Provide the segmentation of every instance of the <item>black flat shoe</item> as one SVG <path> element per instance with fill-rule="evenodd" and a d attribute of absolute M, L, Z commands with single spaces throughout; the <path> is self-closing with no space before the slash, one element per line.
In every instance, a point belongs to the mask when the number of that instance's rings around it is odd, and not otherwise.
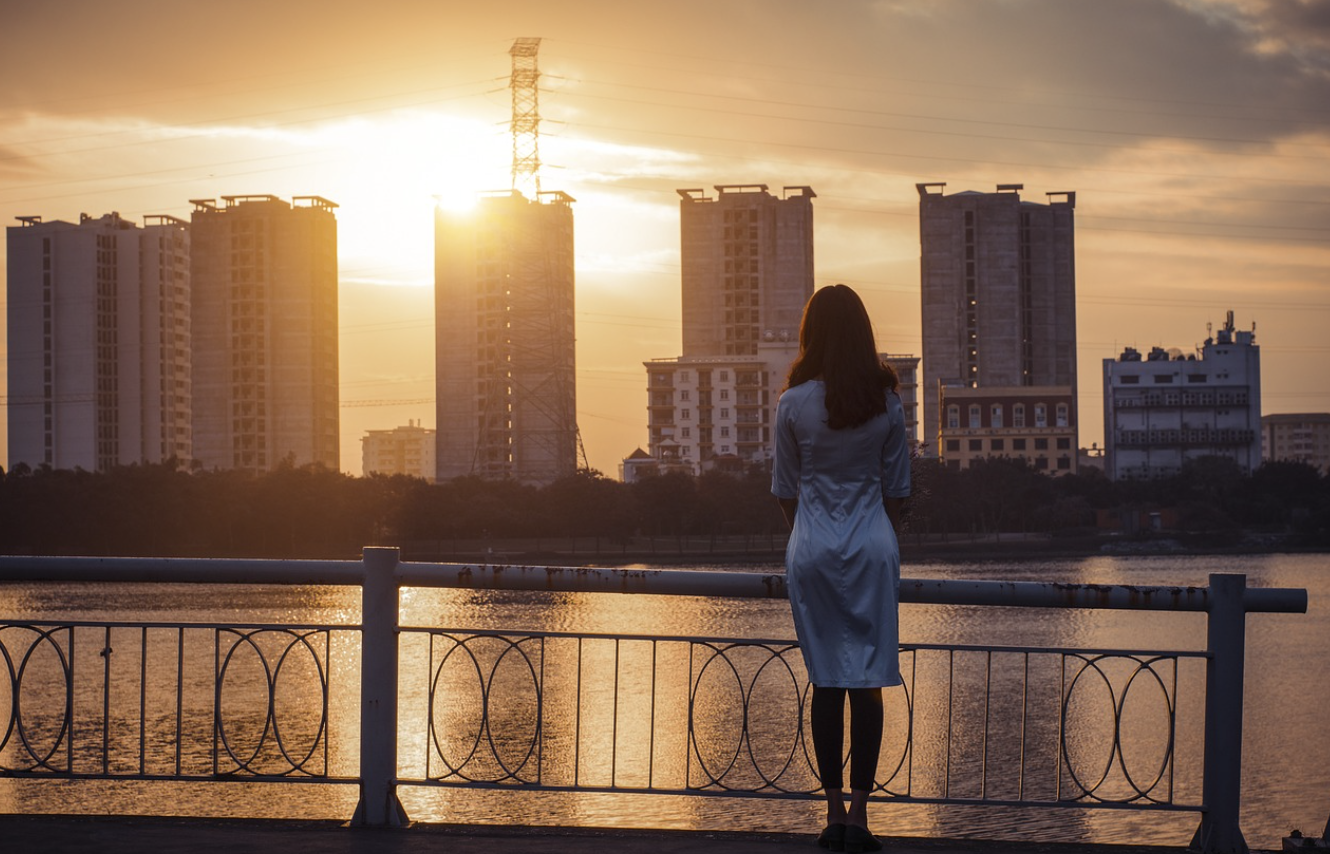
<path fill-rule="evenodd" d="M 845 850 L 846 824 L 829 824 L 820 834 L 817 841 L 819 847 L 838 852 Z"/>
<path fill-rule="evenodd" d="M 882 850 L 883 844 L 865 828 L 855 825 L 844 825 L 843 850 L 847 852 L 874 852 Z"/>

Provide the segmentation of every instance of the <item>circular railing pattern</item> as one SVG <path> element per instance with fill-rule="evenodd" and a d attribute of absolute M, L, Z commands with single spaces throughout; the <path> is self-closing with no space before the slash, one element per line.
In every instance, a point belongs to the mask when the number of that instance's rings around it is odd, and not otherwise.
<path fill-rule="evenodd" d="M 1069 663 L 1077 664 L 1062 697 L 1059 741 L 1062 765 L 1075 787 L 1063 800 L 1089 800 L 1101 803 L 1135 803 L 1166 804 L 1172 801 L 1171 785 L 1164 784 L 1174 759 L 1177 709 L 1174 695 L 1158 666 L 1169 664 L 1168 676 L 1176 673 L 1177 657 L 1165 655 L 1083 654 L 1071 653 L 1063 656 L 1064 668 Z M 1122 720 L 1128 698 L 1148 689 L 1132 690 L 1139 684 L 1154 687 L 1158 691 L 1149 691 L 1149 695 L 1157 695 L 1167 722 L 1166 737 L 1156 766 L 1140 775 L 1132 774 L 1124 744 Z M 1077 769 L 1068 739 L 1072 701 L 1091 689 L 1082 687 L 1102 685 L 1107 695 L 1112 716 L 1112 735 L 1102 767 Z M 1128 671 L 1125 681 L 1117 685 L 1109 669 L 1113 665 Z M 1110 786 L 1124 784 L 1127 790 L 1119 797 L 1107 790 Z M 1115 766 L 1120 775 L 1112 775 Z"/>
<path fill-rule="evenodd" d="M 230 775 L 324 777 L 327 773 L 326 760 L 320 765 L 315 761 L 327 756 L 321 752 L 326 748 L 329 691 L 327 666 L 314 642 L 321 639 L 326 646 L 328 632 L 321 630 L 280 629 L 269 628 L 252 629 L 218 628 L 218 644 L 229 641 L 224 654 L 220 657 L 215 676 L 215 723 L 218 745 L 218 773 Z M 284 669 L 292 669 L 292 653 L 307 654 L 317 682 L 318 717 L 303 753 L 290 744 L 294 737 L 284 732 L 276 701 Z M 264 694 L 260 732 L 249 752 L 238 749 L 236 742 L 242 721 L 227 721 L 224 702 L 228 689 L 228 675 L 243 669 L 241 654 L 252 653 L 262 671 L 262 684 L 257 686 Z M 256 688 L 243 674 L 233 680 L 230 690 L 239 693 Z M 244 714 L 252 715 L 256 703 L 241 703 Z M 231 767 L 220 767 L 223 756 L 230 761 Z M 308 718 L 307 707 L 302 717 Z"/>
<path fill-rule="evenodd" d="M 0 770 L 11 772 L 43 772 L 66 773 L 69 769 L 56 761 L 62 747 L 66 746 L 72 723 L 72 664 L 67 650 L 72 643 L 72 628 L 65 626 L 45 628 L 30 625 L 0 624 L 0 658 L 3 658 L 9 699 L 7 716 L 0 739 Z M 60 701 L 53 706 L 45 704 L 38 706 L 50 716 L 52 707 L 59 722 L 47 744 L 38 746 L 33 721 L 25 719 L 23 699 L 25 682 L 37 654 L 47 650 L 54 654 L 57 669 L 56 681 L 60 688 Z M 10 747 L 17 756 L 13 763 L 2 761 Z M 23 639 L 17 643 L 10 639 L 16 634 Z"/>
<path fill-rule="evenodd" d="M 790 661 L 802 662 L 798 645 L 733 642 L 695 642 L 692 648 L 703 655 L 689 692 L 688 735 L 691 754 L 704 778 L 695 783 L 690 780 L 688 788 L 742 793 L 811 794 L 820 791 L 816 763 L 804 726 L 813 688 Z M 727 685 L 732 679 L 737 702 L 741 704 L 740 727 L 734 736 L 734 751 L 725 750 L 722 763 L 709 763 L 699 733 L 700 706 L 724 706 L 718 697 L 703 698 L 703 682 L 710 668 L 720 668 Z M 755 746 L 768 730 L 759 733 L 753 725 L 757 714 L 756 689 L 767 669 L 774 669 L 787 679 L 798 702 L 781 707 L 777 713 L 788 717 L 794 734 L 788 745 L 773 745 L 769 752 Z M 899 697 L 903 704 L 907 733 L 901 743 L 900 752 L 879 768 L 891 769 L 887 776 L 880 775 L 873 790 L 889 796 L 899 796 L 893 785 L 907 768 L 913 725 L 913 706 L 908 688 L 904 683 L 883 698 Z M 766 653 L 747 678 L 732 658 L 735 653 L 756 653 Z M 763 767 L 766 756 L 776 756 L 778 764 L 774 771 Z M 747 753 L 748 765 L 740 767 L 739 758 Z M 848 765 L 848 750 L 844 761 Z"/>
<path fill-rule="evenodd" d="M 535 784 L 540 782 L 540 771 L 537 760 L 541 743 L 544 701 L 540 675 L 543 652 L 539 638 L 525 637 L 516 640 L 497 634 L 458 635 L 447 633 L 431 633 L 431 644 L 442 644 L 442 650 L 432 649 L 428 709 L 428 734 L 430 749 L 427 779 L 487 783 Z M 457 669 L 474 677 L 479 696 L 480 715 L 473 732 L 458 740 L 454 726 L 441 731 L 438 718 L 443 712 L 441 701 L 449 666 L 456 656 L 463 662 Z M 494 712 L 501 691 L 505 702 L 512 705 L 524 700 L 536 706 L 530 733 L 496 732 Z M 513 662 L 520 677 L 517 684 L 497 684 L 505 662 Z M 516 744 L 516 760 L 509 761 L 502 746 Z M 436 774 L 432 769 L 432 763 L 436 758 L 444 767 Z M 497 652 L 484 649 L 497 645 Z"/>

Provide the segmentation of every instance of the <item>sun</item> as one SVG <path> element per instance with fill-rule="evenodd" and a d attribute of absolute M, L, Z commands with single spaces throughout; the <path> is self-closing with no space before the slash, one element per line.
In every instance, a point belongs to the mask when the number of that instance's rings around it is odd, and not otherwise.
<path fill-rule="evenodd" d="M 339 203 L 339 249 L 345 259 L 367 259 L 355 262 L 358 267 L 407 265 L 427 269 L 432 248 L 432 208 L 437 206 L 451 212 L 464 213 L 473 205 L 479 193 L 508 187 L 511 149 L 505 129 L 490 122 L 449 114 L 411 111 L 394 113 L 375 119 L 359 119 L 320 129 L 321 146 L 335 151 L 336 174 L 327 176 L 337 195 L 324 191 Z"/>

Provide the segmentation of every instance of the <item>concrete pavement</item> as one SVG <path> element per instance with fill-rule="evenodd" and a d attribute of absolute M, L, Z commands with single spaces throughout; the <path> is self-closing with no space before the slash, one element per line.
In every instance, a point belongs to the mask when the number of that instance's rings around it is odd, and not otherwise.
<path fill-rule="evenodd" d="M 542 854 L 692 854 L 811 854 L 818 851 L 811 835 L 786 834 L 418 824 L 399 830 L 350 829 L 340 822 L 106 816 L 0 815 L 0 853 L 9 854 L 208 854 L 212 852 L 275 852 L 282 854 L 491 854 L 497 851 Z M 1151 846 L 1096 845 L 903 838 L 883 838 L 890 854 L 1141 854 L 1176 854 L 1180 849 Z"/>

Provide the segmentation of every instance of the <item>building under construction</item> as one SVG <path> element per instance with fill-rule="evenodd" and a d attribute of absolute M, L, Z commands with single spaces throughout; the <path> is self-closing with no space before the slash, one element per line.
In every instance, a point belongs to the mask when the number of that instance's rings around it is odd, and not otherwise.
<path fill-rule="evenodd" d="M 511 478 L 542 485 L 577 471 L 575 376 L 573 223 L 572 198 L 562 192 L 542 193 L 534 201 L 514 191 L 481 198 L 476 208 L 465 214 L 436 212 L 435 253 L 437 476 L 440 481 L 472 473 L 487 478 Z"/>
<path fill-rule="evenodd" d="M 539 188 L 537 39 L 520 39 L 512 45 L 513 139 L 512 190 L 482 195 L 474 209 L 465 213 L 436 211 L 435 254 L 437 477 L 440 481 L 468 474 L 543 485 L 576 472 L 580 456 L 576 420 L 574 304 L 574 243 L 572 197 L 562 192 L 542 192 Z"/>

